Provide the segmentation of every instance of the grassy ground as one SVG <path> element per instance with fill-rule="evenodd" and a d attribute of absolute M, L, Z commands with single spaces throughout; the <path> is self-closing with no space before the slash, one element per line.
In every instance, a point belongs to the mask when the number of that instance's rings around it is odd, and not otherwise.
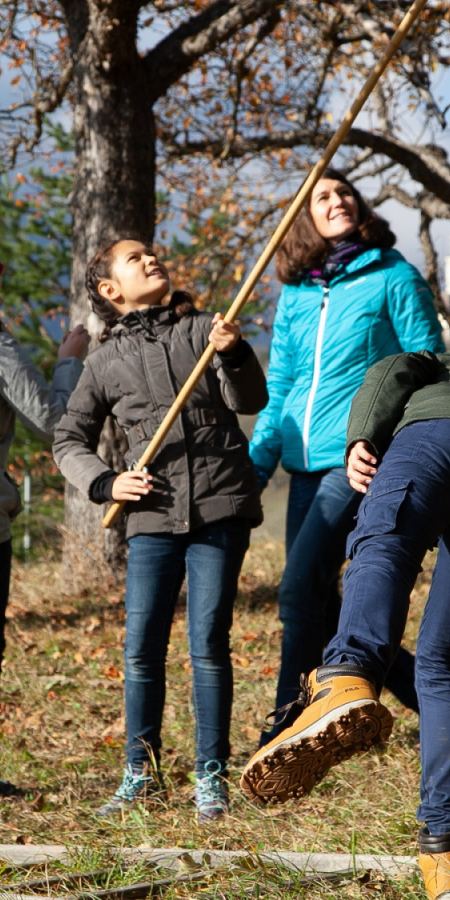
<path fill-rule="evenodd" d="M 137 808 L 115 822 L 99 824 L 93 811 L 112 793 L 120 780 L 124 754 L 123 671 L 122 651 L 124 615 L 122 591 L 112 588 L 101 594 L 73 598 L 65 595 L 56 561 L 14 567 L 7 637 L 8 647 L 0 691 L 0 776 L 26 788 L 25 798 L 0 802 L 0 843 L 61 843 L 76 849 L 72 870 L 108 868 L 114 884 L 148 879 L 148 873 L 127 868 L 113 848 L 148 846 L 229 849 L 415 854 L 419 772 L 417 716 L 402 707 L 387 693 L 385 699 L 396 719 L 390 744 L 334 769 L 306 801 L 261 809 L 249 803 L 238 789 L 239 770 L 256 745 L 263 716 L 273 707 L 280 638 L 275 602 L 276 590 L 284 562 L 281 545 L 256 543 L 250 550 L 242 573 L 232 641 L 235 678 L 231 772 L 232 814 L 223 823 L 200 828 L 196 825 L 192 806 L 193 721 L 189 687 L 191 679 L 182 602 L 173 627 L 168 662 L 168 685 L 164 726 L 164 767 L 169 787 L 168 803 L 153 809 Z M 374 898 L 425 898 L 417 875 L 397 880 L 376 876 L 305 889 L 287 871 L 268 869 L 256 873 L 246 869 L 216 872 L 195 885 L 176 882 L 164 891 L 164 898 L 267 896 L 274 898 Z M 406 644 L 412 645 L 428 587 L 432 563 L 431 555 L 413 596 Z M 20 882 L 24 873 L 4 871 L 1 884 Z M 49 873 L 60 870 L 52 863 Z"/>

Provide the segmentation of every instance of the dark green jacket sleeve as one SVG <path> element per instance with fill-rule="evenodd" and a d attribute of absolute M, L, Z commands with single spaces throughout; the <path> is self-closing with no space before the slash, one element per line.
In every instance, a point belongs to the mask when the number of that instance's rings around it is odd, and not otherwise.
<path fill-rule="evenodd" d="M 369 369 L 366 374 L 365 380 L 353 399 L 347 431 L 346 459 L 353 444 L 360 440 L 368 441 L 372 446 L 377 457 L 381 457 L 387 448 L 394 432 L 404 413 L 405 407 L 413 393 L 426 385 L 434 382 L 438 379 L 442 364 L 436 355 L 426 350 L 415 353 L 405 353 L 387 357 Z"/>

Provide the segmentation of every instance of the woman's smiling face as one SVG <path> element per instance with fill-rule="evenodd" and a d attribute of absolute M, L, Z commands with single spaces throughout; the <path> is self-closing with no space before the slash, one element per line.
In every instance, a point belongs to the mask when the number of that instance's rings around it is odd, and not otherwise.
<path fill-rule="evenodd" d="M 169 275 L 164 265 L 159 263 L 153 250 L 139 241 L 129 240 L 124 240 L 115 245 L 113 253 L 113 259 L 110 278 L 102 280 L 98 287 L 98 292 L 113 305 L 121 315 L 136 309 L 140 309 L 159 304 L 169 290 L 170 286 Z"/>
<path fill-rule="evenodd" d="M 334 244 L 347 237 L 355 231 L 359 223 L 359 215 L 357 202 L 350 187 L 342 182 L 336 180 L 324 178 L 319 180 L 312 191 L 310 202 L 310 214 L 316 229 L 320 236 Z"/>

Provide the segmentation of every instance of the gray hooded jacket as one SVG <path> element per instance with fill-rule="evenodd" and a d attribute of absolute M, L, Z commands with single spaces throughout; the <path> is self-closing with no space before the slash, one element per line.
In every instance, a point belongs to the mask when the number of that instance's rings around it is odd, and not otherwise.
<path fill-rule="evenodd" d="M 11 537 L 10 524 L 21 510 L 20 497 L 17 488 L 6 472 L 8 452 L 14 436 L 14 423 L 16 414 L 25 425 L 41 438 L 52 441 L 55 426 L 66 408 L 68 399 L 77 382 L 83 368 L 82 364 L 77 358 L 71 357 L 59 361 L 55 367 L 52 385 L 48 385 L 43 376 L 36 368 L 28 355 L 8 332 L 1 330 L 0 335 L 0 544 Z"/>
<path fill-rule="evenodd" d="M 268 400 L 263 370 L 250 347 L 244 340 L 236 357 L 217 354 L 195 389 L 150 466 L 154 486 L 149 495 L 127 505 L 127 535 L 161 532 L 183 533 L 207 523 L 231 516 L 247 517 L 257 524 L 262 520 L 259 492 L 253 465 L 248 454 L 248 442 L 239 427 L 236 413 L 256 414 Z M 94 483 L 111 471 L 96 452 L 100 434 L 106 417 L 111 414 L 126 434 L 129 448 L 124 461 L 124 470 L 140 457 L 206 347 L 211 326 L 211 315 L 197 312 L 193 306 L 179 319 L 172 304 L 168 307 L 158 306 L 123 316 L 107 341 L 89 355 L 82 376 L 55 434 L 54 455 L 63 475 L 82 492 L 91 497 Z"/>

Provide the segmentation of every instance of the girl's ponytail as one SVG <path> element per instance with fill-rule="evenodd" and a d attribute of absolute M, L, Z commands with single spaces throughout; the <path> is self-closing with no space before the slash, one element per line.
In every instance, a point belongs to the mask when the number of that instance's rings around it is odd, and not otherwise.
<path fill-rule="evenodd" d="M 111 270 L 114 254 L 114 248 L 119 241 L 113 241 L 115 242 L 102 246 L 88 264 L 86 269 L 85 282 L 86 289 L 92 306 L 93 312 L 97 315 L 99 319 L 105 323 L 105 327 L 99 339 L 101 343 L 109 337 L 112 328 L 118 319 L 119 315 L 113 306 L 104 298 L 98 293 L 98 287 L 101 281 L 111 277 Z"/>

